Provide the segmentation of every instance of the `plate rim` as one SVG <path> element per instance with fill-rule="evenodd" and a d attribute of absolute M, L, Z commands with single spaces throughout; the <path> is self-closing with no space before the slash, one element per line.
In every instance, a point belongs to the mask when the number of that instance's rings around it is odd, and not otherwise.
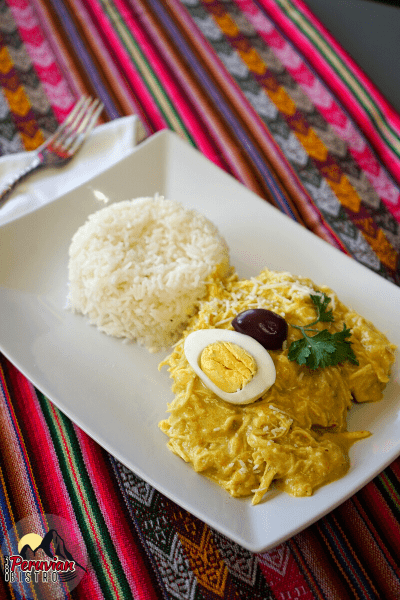
<path fill-rule="evenodd" d="M 16 357 L 11 357 L 0 339 L 0 349 L 7 358 L 43 393 L 65 414 L 94 440 L 122 463 L 155 488 L 207 524 L 235 542 L 253 552 L 261 552 L 273 547 L 301 531 L 344 502 L 360 489 L 393 461 L 400 451 L 388 455 L 385 465 L 376 469 L 372 475 L 360 481 L 358 486 L 342 496 L 336 503 L 321 513 L 292 529 L 289 535 L 283 534 L 280 539 L 274 540 L 272 544 L 255 545 L 233 534 L 216 523 L 210 523 L 212 519 L 205 517 L 203 513 L 188 506 L 175 496 L 171 497 L 170 491 L 160 486 L 139 469 L 130 465 L 121 457 L 119 452 L 102 441 L 90 427 L 83 423 L 67 409 L 59 407 L 64 404 L 52 398 L 52 393 L 46 392 L 41 383 L 30 376 L 25 368 Z M 218 171 L 229 177 L 237 184 L 241 185 L 245 191 L 261 201 L 263 200 L 248 189 L 230 175 L 220 170 L 217 166 L 188 144 L 176 134 L 168 130 L 163 130 L 151 136 L 133 149 L 129 154 L 113 165 L 105 169 L 86 182 L 75 189 L 84 188 L 87 184 L 108 172 L 115 169 L 117 165 L 124 161 L 128 162 L 134 158 L 135 154 L 150 143 L 157 143 L 157 140 L 165 140 L 165 144 L 176 143 L 185 145 L 198 153 L 198 158 L 207 161 Z M 380 283 L 384 282 L 390 286 L 400 294 L 400 289 L 393 283 L 387 280 L 349 256 L 329 244 L 282 213 L 272 205 L 268 207 L 276 210 L 279 215 L 285 218 L 297 228 L 301 228 L 303 232 L 309 234 L 312 239 L 328 246 L 332 250 L 336 250 L 341 257 L 349 261 L 358 268 L 365 269 L 369 277 L 375 277 Z M 0 226 L 13 228 L 17 222 L 23 219 L 30 219 L 34 214 L 46 209 L 50 204 L 54 205 L 74 193 L 73 190 L 56 198 L 49 203 Z"/>

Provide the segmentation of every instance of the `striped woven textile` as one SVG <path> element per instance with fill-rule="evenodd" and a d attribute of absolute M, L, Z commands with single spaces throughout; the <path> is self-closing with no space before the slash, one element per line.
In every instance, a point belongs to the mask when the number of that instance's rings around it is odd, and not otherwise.
<path fill-rule="evenodd" d="M 162 129 L 172 129 L 220 167 L 284 213 L 381 276 L 400 286 L 400 117 L 301 0 L 0 0 L 0 153 L 5 154 L 34 149 L 59 126 L 81 93 L 99 97 L 104 103 L 103 121 L 134 113 L 140 116 L 148 135 Z M 123 466 L 69 420 L 4 357 L 0 357 L 0 545 L 7 542 L 7 531 L 28 515 L 49 514 L 67 519 L 77 540 L 86 548 L 88 564 L 83 580 L 66 597 L 79 599 L 270 600 L 399 600 L 400 591 L 400 459 L 396 461 L 348 501 L 310 527 L 269 552 L 255 555 L 222 536 L 169 500 Z M 0 598 L 23 598 L 26 591 L 10 585 L 0 575 Z"/>

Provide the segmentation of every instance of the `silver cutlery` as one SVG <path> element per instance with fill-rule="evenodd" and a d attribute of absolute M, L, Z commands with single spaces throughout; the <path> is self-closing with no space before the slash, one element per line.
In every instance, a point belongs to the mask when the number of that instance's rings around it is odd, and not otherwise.
<path fill-rule="evenodd" d="M 82 97 L 76 104 L 65 120 L 53 135 L 49 138 L 36 150 L 32 152 L 33 158 L 32 162 L 23 170 L 16 175 L 5 187 L 0 193 L 0 206 L 7 200 L 17 185 L 31 174 L 44 167 L 58 167 L 66 165 L 76 154 L 94 127 L 103 108 L 103 104 L 97 99 L 93 99 L 89 97 Z"/>

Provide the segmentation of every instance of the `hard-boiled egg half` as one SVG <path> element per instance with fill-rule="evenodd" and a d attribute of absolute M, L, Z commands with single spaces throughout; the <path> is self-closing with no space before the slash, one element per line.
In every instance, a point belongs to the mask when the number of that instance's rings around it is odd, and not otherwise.
<path fill-rule="evenodd" d="M 250 336 L 232 330 L 220 329 L 204 329 L 192 332 L 186 338 L 184 344 L 185 355 L 190 365 L 206 387 L 216 394 L 219 398 L 234 404 L 248 404 L 258 399 L 274 384 L 276 377 L 275 366 L 269 353 L 260 343 Z M 201 366 L 203 351 L 207 351 L 208 357 L 212 360 L 206 362 L 208 366 L 214 364 L 216 368 L 215 378 L 211 372 L 211 378 L 220 382 L 225 379 L 228 384 L 238 374 L 234 371 L 244 371 L 239 376 L 244 382 L 242 389 L 226 392 L 213 382 L 209 376 Z"/>

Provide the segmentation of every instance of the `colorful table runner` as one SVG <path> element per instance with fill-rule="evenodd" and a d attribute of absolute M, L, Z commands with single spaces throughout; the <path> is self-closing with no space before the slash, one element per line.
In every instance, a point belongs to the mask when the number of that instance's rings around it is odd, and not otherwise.
<path fill-rule="evenodd" d="M 395 284 L 400 286 L 400 117 L 301 0 L 38 0 L 0 0 L 0 154 L 34 149 L 57 128 L 81 94 L 97 95 L 105 105 L 103 121 L 138 113 L 149 135 L 164 128 L 172 129 L 219 166 L 277 208 L 353 258 Z M 169 500 L 113 458 L 69 420 L 4 357 L 0 358 L 0 541 L 2 545 L 14 524 L 34 514 L 56 515 L 70 523 L 76 540 L 87 550 L 85 574 L 68 598 L 145 599 L 325 600 L 370 599 L 395 600 L 400 598 L 400 463 L 399 459 L 349 500 L 309 528 L 268 552 L 255 555 L 222 536 Z M 26 591 L 0 577 L 0 598 L 26 598 Z"/>

